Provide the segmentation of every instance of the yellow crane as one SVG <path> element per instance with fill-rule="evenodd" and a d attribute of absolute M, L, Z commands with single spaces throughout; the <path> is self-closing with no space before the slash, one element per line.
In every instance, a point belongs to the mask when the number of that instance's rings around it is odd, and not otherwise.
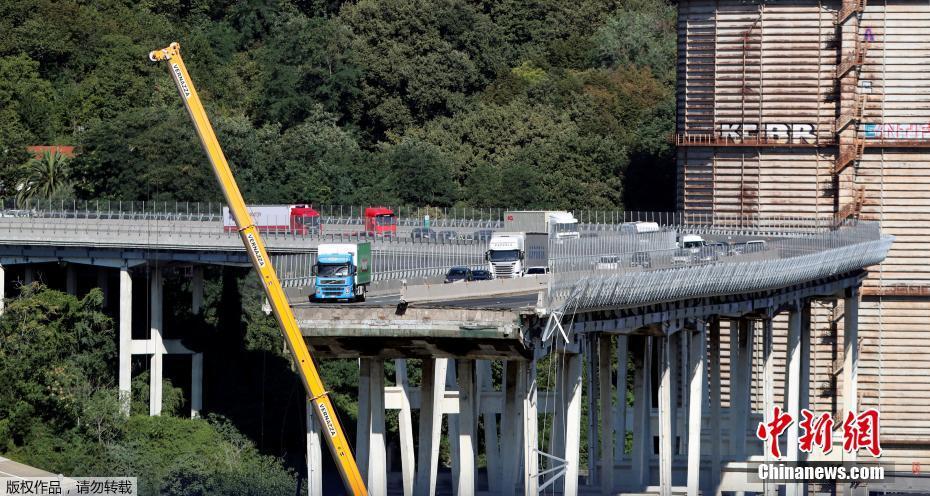
<path fill-rule="evenodd" d="M 150 52 L 150 60 L 167 62 L 172 76 L 210 162 L 252 263 L 262 282 L 265 293 L 298 367 L 316 415 L 347 490 L 355 496 L 364 495 L 368 493 L 344 432 L 335 414 L 334 408 L 307 347 L 266 250 L 258 230 L 255 226 L 210 122 L 181 56 L 179 44 L 175 42 L 163 49 Z"/>

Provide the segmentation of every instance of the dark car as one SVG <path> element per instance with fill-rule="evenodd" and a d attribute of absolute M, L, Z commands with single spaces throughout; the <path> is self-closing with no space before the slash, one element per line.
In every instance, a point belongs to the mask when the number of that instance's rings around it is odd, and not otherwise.
<path fill-rule="evenodd" d="M 708 248 L 712 249 L 720 256 L 727 256 L 731 254 L 731 248 L 729 243 L 723 242 L 712 242 L 707 245 Z"/>
<path fill-rule="evenodd" d="M 458 239 L 458 232 L 451 230 L 442 230 L 444 231 L 439 231 L 437 235 L 437 239 L 441 241 L 450 241 Z"/>
<path fill-rule="evenodd" d="M 630 263 L 630 267 L 634 267 L 651 268 L 651 257 L 649 253 L 641 251 L 633 253 Z"/>
<path fill-rule="evenodd" d="M 493 230 L 489 229 L 481 229 L 473 233 L 472 238 L 477 241 L 489 241 L 493 235 Z"/>
<path fill-rule="evenodd" d="M 487 270 L 479 269 L 477 270 L 472 270 L 472 280 L 478 281 L 479 280 L 493 280 L 492 274 Z"/>
<path fill-rule="evenodd" d="M 411 239 L 422 239 L 427 240 L 432 239 L 436 239 L 437 234 L 433 229 L 422 227 L 415 227 L 411 232 Z"/>
<path fill-rule="evenodd" d="M 448 272 L 445 278 L 444 283 L 450 283 L 458 281 L 473 281 L 473 274 L 470 268 L 466 267 L 452 267 Z"/>

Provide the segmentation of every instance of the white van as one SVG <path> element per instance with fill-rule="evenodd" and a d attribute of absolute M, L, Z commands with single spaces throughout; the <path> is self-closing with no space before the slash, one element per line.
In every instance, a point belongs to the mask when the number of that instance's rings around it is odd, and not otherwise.
<path fill-rule="evenodd" d="M 685 235 L 681 237 L 680 248 L 690 250 L 694 253 L 698 252 L 702 248 L 706 246 L 706 242 L 701 236 L 697 235 Z"/>

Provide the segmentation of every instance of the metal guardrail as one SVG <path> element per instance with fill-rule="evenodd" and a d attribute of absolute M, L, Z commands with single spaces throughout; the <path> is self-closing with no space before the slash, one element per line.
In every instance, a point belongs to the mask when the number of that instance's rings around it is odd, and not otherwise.
<path fill-rule="evenodd" d="M 552 280 L 549 295 L 549 308 L 607 308 L 771 289 L 861 269 L 882 262 L 894 238 L 881 235 L 876 222 L 857 222 L 815 233 L 798 233 L 785 237 L 765 240 L 764 248 L 739 252 L 718 252 L 719 247 L 691 250 L 676 248 L 653 248 L 629 251 L 629 247 L 641 242 L 622 235 L 614 236 L 613 242 L 584 243 L 584 239 L 553 245 L 550 261 Z M 657 237 L 662 233 L 656 233 L 645 238 Z M 616 251 L 626 246 L 628 251 Z"/>
<path fill-rule="evenodd" d="M 744 216 L 719 214 L 701 215 L 662 212 L 578 211 L 580 239 L 550 239 L 550 303 L 581 305 L 617 305 L 685 295 L 716 294 L 747 288 L 759 288 L 820 275 L 847 267 L 861 268 L 882 261 L 892 239 L 882 237 L 877 223 L 851 221 L 835 229 L 833 217 L 820 218 Z M 10 203 L 0 200 L 0 245 L 71 246 L 152 250 L 195 250 L 244 251 L 237 233 L 224 231 L 221 221 L 222 204 L 125 202 L 53 202 Z M 401 218 L 397 236 L 373 237 L 360 232 L 362 208 L 354 207 L 338 211 L 345 217 L 334 216 L 336 207 L 321 207 L 327 214 L 324 234 L 299 234 L 286 231 L 263 233 L 285 285 L 309 285 L 316 247 L 319 243 L 372 241 L 376 281 L 443 275 L 452 266 L 483 267 L 487 239 L 474 239 L 472 229 L 499 229 L 503 209 L 482 210 L 486 217 L 468 218 L 447 212 L 431 220 L 431 227 L 455 230 L 454 238 L 418 238 L 405 231 L 422 221 L 414 216 L 436 209 L 401 209 L 411 217 Z M 684 257 L 675 244 L 682 235 L 691 233 L 717 237 L 738 243 L 753 240 L 765 241 L 765 249 L 754 251 L 714 247 Z M 651 233 L 631 234 L 630 222 L 656 222 L 661 230 Z"/>

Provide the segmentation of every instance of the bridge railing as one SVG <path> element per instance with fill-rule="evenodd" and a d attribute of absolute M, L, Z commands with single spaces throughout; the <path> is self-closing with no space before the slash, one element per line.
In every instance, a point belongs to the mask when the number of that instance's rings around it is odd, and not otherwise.
<path fill-rule="evenodd" d="M 487 268 L 484 256 L 486 246 L 476 244 L 399 244 L 380 244 L 373 247 L 372 254 L 372 277 L 374 281 L 398 280 L 431 277 L 445 275 L 452 266 L 464 266 L 472 269 Z M 301 253 L 286 253 L 272 254 L 272 262 L 284 287 L 309 286 L 313 285 L 312 267 L 316 262 L 316 251 Z"/>
<path fill-rule="evenodd" d="M 746 228 L 715 228 L 717 236 L 729 236 L 734 243 L 722 242 L 692 249 L 671 245 L 667 231 L 633 236 L 622 234 L 602 235 L 594 240 L 567 240 L 551 245 L 550 269 L 552 274 L 549 293 L 550 305 L 587 308 L 623 306 L 646 302 L 663 302 L 685 297 L 699 297 L 773 288 L 859 269 L 878 263 L 885 258 L 893 238 L 882 236 L 875 222 L 849 222 L 837 228 L 814 229 L 802 226 L 794 229 L 784 229 L 781 236 L 768 235 L 760 237 L 748 234 Z M 774 233 L 772 226 L 765 226 L 765 232 Z"/>

